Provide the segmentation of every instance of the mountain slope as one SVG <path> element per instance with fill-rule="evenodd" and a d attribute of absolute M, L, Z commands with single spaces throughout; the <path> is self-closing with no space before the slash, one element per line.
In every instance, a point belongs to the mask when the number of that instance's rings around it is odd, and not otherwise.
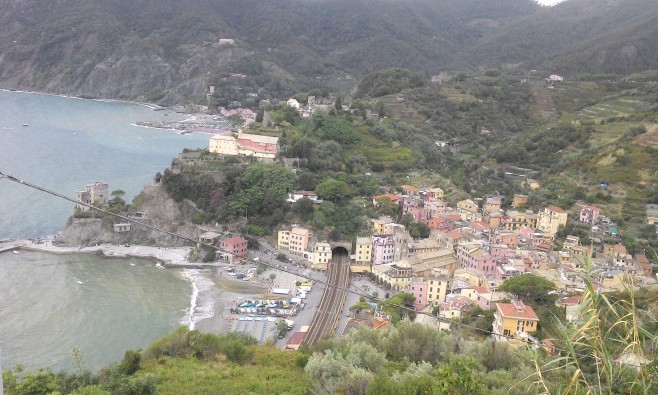
<path fill-rule="evenodd" d="M 350 90 L 354 80 L 374 71 L 392 67 L 402 67 L 430 74 L 442 71 L 498 67 L 505 64 L 520 64 L 524 67 L 568 73 L 629 72 L 658 67 L 658 9 L 652 0 L 571 0 L 551 8 L 540 7 L 532 0 L 280 0 L 192 0 L 188 1 L 62 0 L 43 2 L 32 0 L 4 0 L 0 5 L 0 88 L 25 89 L 83 96 L 155 101 L 167 104 L 186 102 L 204 103 L 208 84 L 218 85 L 218 104 L 245 101 L 248 93 L 257 94 L 258 100 L 287 97 L 297 91 L 318 88 Z M 219 44 L 218 38 L 233 38 L 235 44 Z M 240 75 L 245 81 L 233 81 L 231 75 Z"/>
<path fill-rule="evenodd" d="M 387 0 L 331 1 L 274 0 L 265 2 L 253 0 L 195 0 L 182 3 L 171 0 L 134 2 L 125 0 L 61 0 L 45 4 L 32 0 L 8 0 L 0 4 L 0 23 L 7 28 L 0 32 L 0 86 L 99 97 L 125 98 L 177 102 L 187 98 L 198 101 L 203 100 L 206 86 L 231 74 L 264 74 L 264 70 L 278 69 L 281 73 L 254 83 L 260 87 L 271 83 L 276 94 L 286 95 L 298 88 L 320 86 L 340 87 L 339 77 L 348 74 L 360 76 L 377 69 L 394 66 L 430 71 L 438 70 L 466 45 L 514 19 L 535 12 L 539 7 L 530 0 L 502 0 L 494 2 L 479 0 L 414 0 L 392 1 Z M 219 37 L 233 38 L 237 45 L 218 45 Z"/>
<path fill-rule="evenodd" d="M 554 7 L 543 9 L 536 13 L 521 19 L 516 23 L 491 35 L 469 49 L 466 58 L 473 66 L 487 62 L 502 64 L 508 63 L 513 64 L 523 63 L 527 68 L 549 69 L 565 73 L 591 72 L 596 73 L 615 73 L 624 74 L 658 67 L 658 8 L 653 0 L 569 0 Z"/>

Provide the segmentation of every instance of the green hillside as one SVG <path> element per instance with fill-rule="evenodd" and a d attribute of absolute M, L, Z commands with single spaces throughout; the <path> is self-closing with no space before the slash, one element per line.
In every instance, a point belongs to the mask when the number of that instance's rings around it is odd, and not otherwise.
<path fill-rule="evenodd" d="M 254 108 L 262 99 L 287 98 L 297 91 L 324 88 L 333 91 L 350 91 L 358 79 L 372 72 L 397 67 L 431 75 L 444 71 L 483 70 L 492 67 L 535 69 L 574 75 L 581 72 L 625 74 L 658 67 L 655 49 L 658 11 L 650 0 L 608 0 L 601 5 L 590 0 L 571 0 L 552 8 L 539 7 L 533 0 L 407 0 L 399 1 L 377 0 L 281 0 L 261 1 L 213 0 L 138 2 L 123 0 L 63 0 L 44 3 L 33 0 L 8 0 L 0 4 L 0 87 L 70 94 L 80 96 L 139 100 L 172 104 L 189 102 L 204 103 L 208 85 L 217 86 L 216 103 L 223 105 L 236 101 Z M 222 44 L 220 38 L 234 40 Z"/>

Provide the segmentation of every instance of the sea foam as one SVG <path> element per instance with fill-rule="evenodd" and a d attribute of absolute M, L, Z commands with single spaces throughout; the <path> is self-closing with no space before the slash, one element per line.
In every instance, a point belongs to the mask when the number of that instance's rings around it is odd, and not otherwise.
<path fill-rule="evenodd" d="M 183 274 L 190 282 L 192 286 L 192 291 L 190 299 L 190 304 L 180 324 L 187 325 L 190 330 L 194 330 L 197 322 L 214 316 L 214 300 L 212 296 L 212 290 L 215 284 L 209 279 L 198 269 L 184 269 Z"/>

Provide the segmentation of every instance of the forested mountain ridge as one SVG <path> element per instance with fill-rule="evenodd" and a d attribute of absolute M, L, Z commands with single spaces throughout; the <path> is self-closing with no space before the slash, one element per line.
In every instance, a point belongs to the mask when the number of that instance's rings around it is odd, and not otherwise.
<path fill-rule="evenodd" d="M 83 96 L 152 101 L 170 105 L 187 101 L 203 102 L 208 84 L 223 86 L 234 75 L 246 75 L 246 80 L 234 85 L 244 92 L 257 92 L 260 98 L 282 98 L 299 91 L 320 87 L 336 91 L 351 89 L 354 80 L 374 71 L 390 67 L 403 67 L 429 74 L 514 64 L 559 72 L 628 72 L 658 67 L 657 51 L 652 51 L 658 29 L 651 21 L 658 17 L 658 10 L 650 0 L 571 0 L 552 8 L 541 7 L 531 0 L 401 0 L 273 0 L 265 2 L 254 0 L 133 1 L 121 0 L 60 0 L 45 2 L 30 0 L 6 0 L 0 3 L 0 88 L 25 89 Z M 227 92 L 220 92 L 225 101 L 242 99 Z M 218 38 L 234 39 L 234 44 L 219 44 Z"/>

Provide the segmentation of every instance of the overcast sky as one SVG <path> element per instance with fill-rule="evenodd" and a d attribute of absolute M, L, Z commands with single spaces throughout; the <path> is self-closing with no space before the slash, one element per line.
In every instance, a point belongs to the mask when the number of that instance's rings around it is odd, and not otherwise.
<path fill-rule="evenodd" d="M 537 2 L 543 5 L 553 5 L 564 1 L 566 0 L 537 0 Z"/>

